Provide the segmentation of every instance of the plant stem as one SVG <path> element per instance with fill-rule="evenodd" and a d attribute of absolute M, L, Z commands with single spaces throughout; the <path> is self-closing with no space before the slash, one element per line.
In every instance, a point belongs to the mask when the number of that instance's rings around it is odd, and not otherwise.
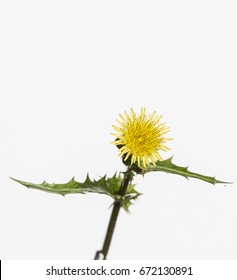
<path fill-rule="evenodd" d="M 96 260 L 101 259 L 105 260 L 107 256 L 107 255 L 111 242 L 115 227 L 120 209 L 122 205 L 122 202 L 117 200 L 115 200 L 113 204 L 113 207 L 111 215 L 106 234 L 104 241 L 103 247 L 101 251 L 97 251 L 94 259 Z M 125 173 L 121 186 L 119 193 L 119 195 L 123 196 L 126 194 L 127 188 L 131 180 L 132 180 L 133 174 L 130 168 L 128 168 L 128 169 Z"/>

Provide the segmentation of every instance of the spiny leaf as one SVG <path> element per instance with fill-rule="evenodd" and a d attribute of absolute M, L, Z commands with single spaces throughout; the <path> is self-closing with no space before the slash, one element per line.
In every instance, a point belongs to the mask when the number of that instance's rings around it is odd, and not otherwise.
<path fill-rule="evenodd" d="M 142 194 L 138 193 L 135 195 L 129 195 L 124 197 L 123 203 L 123 207 L 125 211 L 129 212 L 129 207 L 133 204 L 132 201 L 136 200 L 138 197 L 139 196 Z"/>
<path fill-rule="evenodd" d="M 88 174 L 84 182 L 76 182 L 73 177 L 69 182 L 61 184 L 50 183 L 44 182 L 40 184 L 36 184 L 23 181 L 9 177 L 13 180 L 17 182 L 26 187 L 43 191 L 58 194 L 64 195 L 69 194 L 74 194 L 81 193 L 79 194 L 92 193 L 104 194 L 113 198 L 113 199 L 121 201 L 123 207 L 127 212 L 128 208 L 128 201 L 136 199 L 140 194 L 134 189 L 135 185 L 131 184 L 128 186 L 126 194 L 123 196 L 119 195 L 119 192 L 123 178 L 115 173 L 115 175 L 111 177 L 104 176 L 98 180 L 91 180 Z"/>
<path fill-rule="evenodd" d="M 220 181 L 218 180 L 214 177 L 207 176 L 189 171 L 188 168 L 189 167 L 184 167 L 178 166 L 172 163 L 172 157 L 168 159 L 163 161 L 157 161 L 155 165 L 151 165 L 151 163 L 149 166 L 145 171 L 144 173 L 155 171 L 160 171 L 173 174 L 180 175 L 188 179 L 190 177 L 202 180 L 212 184 L 222 183 L 223 184 L 229 184 L 229 182 Z"/>

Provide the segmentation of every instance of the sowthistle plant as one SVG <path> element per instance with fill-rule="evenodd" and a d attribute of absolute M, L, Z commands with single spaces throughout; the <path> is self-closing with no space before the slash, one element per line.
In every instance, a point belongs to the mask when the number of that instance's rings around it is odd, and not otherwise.
<path fill-rule="evenodd" d="M 139 175 L 143 176 L 149 172 L 159 171 L 182 176 L 186 178 L 196 178 L 214 185 L 218 183 L 227 184 L 228 182 L 219 181 L 213 177 L 203 175 L 189 171 L 187 167 L 183 167 L 176 165 L 172 162 L 172 157 L 165 160 L 161 157 L 160 152 L 169 150 L 165 143 L 173 139 L 164 136 L 170 131 L 165 122 L 161 122 L 162 116 L 157 116 L 155 111 L 150 115 L 147 114 L 145 108 L 141 108 L 140 113 L 136 114 L 132 108 L 129 115 L 125 110 L 124 115 L 119 115 L 120 119 L 117 119 L 118 126 L 113 125 L 114 132 L 112 134 L 116 139 L 111 143 L 117 147 L 119 151 L 119 156 L 126 167 L 126 172 L 115 173 L 112 177 L 103 176 L 98 180 L 91 180 L 88 174 L 84 182 L 76 182 L 73 177 L 69 182 L 61 184 L 52 184 L 45 182 L 37 184 L 26 182 L 12 178 L 15 181 L 26 187 L 48 192 L 62 195 L 79 193 L 83 194 L 92 192 L 93 193 L 104 194 L 110 196 L 113 200 L 113 206 L 111 215 L 104 241 L 102 249 L 96 252 L 94 260 L 102 259 L 106 260 L 119 212 L 122 207 L 127 212 L 129 207 L 141 194 L 135 188 L 133 181 L 134 176 Z"/>

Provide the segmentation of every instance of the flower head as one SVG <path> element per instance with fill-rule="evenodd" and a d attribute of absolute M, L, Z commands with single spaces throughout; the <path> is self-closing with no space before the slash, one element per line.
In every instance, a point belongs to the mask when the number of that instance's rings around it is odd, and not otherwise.
<path fill-rule="evenodd" d="M 130 116 L 126 111 L 124 112 L 125 116 L 120 115 L 120 120 L 116 120 L 120 127 L 113 125 L 113 127 L 116 133 L 110 133 L 117 138 L 111 143 L 115 145 L 119 148 L 119 156 L 122 156 L 125 161 L 130 158 L 131 164 L 135 163 L 140 168 L 146 169 L 147 166 L 151 163 L 155 164 L 157 160 L 162 160 L 159 150 L 166 151 L 170 149 L 163 144 L 168 140 L 170 140 L 173 138 L 165 138 L 164 136 L 169 130 L 165 123 L 160 123 L 162 116 L 157 116 L 155 111 L 150 115 L 146 115 L 146 109 L 141 107 L 140 113 L 136 114 L 131 108 L 130 112 Z"/>

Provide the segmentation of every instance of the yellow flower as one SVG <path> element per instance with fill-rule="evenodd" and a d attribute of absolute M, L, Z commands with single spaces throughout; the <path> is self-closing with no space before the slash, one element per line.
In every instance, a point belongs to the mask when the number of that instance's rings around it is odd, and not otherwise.
<path fill-rule="evenodd" d="M 111 143 L 115 145 L 119 148 L 119 156 L 123 157 L 124 161 L 130 158 L 131 164 L 136 163 L 139 168 L 145 169 L 151 163 L 155 164 L 157 160 L 162 161 L 162 157 L 159 153 L 160 150 L 165 151 L 170 149 L 163 144 L 168 140 L 172 140 L 172 138 L 165 138 L 164 136 L 169 130 L 165 123 L 160 123 L 162 116 L 157 116 L 155 111 L 150 115 L 146 115 L 146 109 L 142 107 L 138 116 L 131 108 L 130 115 L 124 112 L 125 116 L 119 115 L 121 120 L 116 120 L 120 127 L 113 125 L 113 127 L 116 133 L 110 133 L 117 138 Z"/>

